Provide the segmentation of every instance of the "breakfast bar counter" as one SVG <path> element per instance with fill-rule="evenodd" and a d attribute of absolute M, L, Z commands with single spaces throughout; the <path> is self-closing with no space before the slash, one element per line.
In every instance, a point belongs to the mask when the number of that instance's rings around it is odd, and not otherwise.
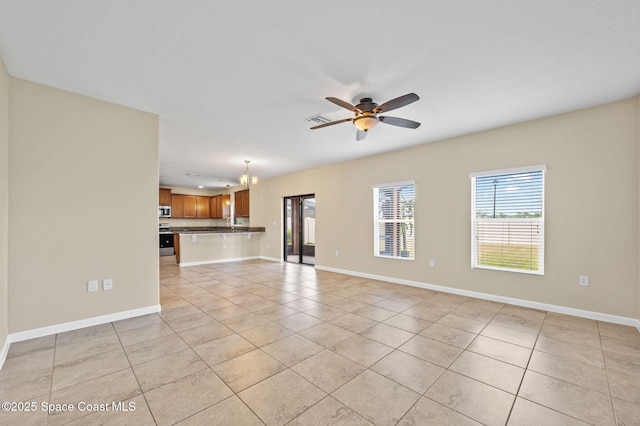
<path fill-rule="evenodd" d="M 260 240 L 265 228 L 261 227 L 241 227 L 235 228 L 217 227 L 209 228 L 181 228 L 171 229 L 174 233 L 174 241 L 177 263 L 181 266 L 189 266 L 243 260 L 259 258 L 260 252 Z"/>

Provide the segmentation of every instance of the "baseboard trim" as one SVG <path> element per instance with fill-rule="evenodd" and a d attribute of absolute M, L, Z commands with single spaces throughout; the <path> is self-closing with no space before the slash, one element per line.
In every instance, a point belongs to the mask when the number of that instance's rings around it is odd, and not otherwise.
<path fill-rule="evenodd" d="M 11 343 L 18 342 L 34 338 L 46 336 L 59 333 L 102 324 L 159 312 L 161 311 L 161 305 L 153 305 L 147 307 L 125 311 L 74 321 L 25 331 L 9 334 L 7 341 Z"/>
<path fill-rule="evenodd" d="M 437 285 L 383 276 L 342 269 L 329 267 L 320 265 L 315 265 L 316 269 L 348 275 L 389 282 L 448 293 L 515 305 L 535 309 L 580 317 L 606 322 L 636 327 L 640 333 L 640 319 L 632 318 L 562 306 L 508 297 Z"/>
<path fill-rule="evenodd" d="M 274 262 L 283 263 L 284 261 L 283 259 L 279 258 L 275 258 L 264 256 L 262 256 L 258 257 L 262 260 L 270 261 Z"/>
<path fill-rule="evenodd" d="M 240 261 L 249 260 L 260 259 L 260 256 L 248 256 L 250 257 L 233 258 L 203 261 L 191 262 L 183 262 L 178 264 L 179 267 L 197 266 L 202 265 L 222 263 L 231 262 L 236 262 Z"/>
<path fill-rule="evenodd" d="M 3 345 L 1 352 L 0 350 L 0 368 L 1 370 L 7 357 L 11 341 L 10 342 L 10 337 L 8 334 Z"/>

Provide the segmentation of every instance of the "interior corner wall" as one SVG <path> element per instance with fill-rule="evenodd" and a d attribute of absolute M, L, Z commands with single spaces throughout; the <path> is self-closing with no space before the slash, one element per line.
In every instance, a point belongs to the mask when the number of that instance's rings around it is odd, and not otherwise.
<path fill-rule="evenodd" d="M 423 145 L 262 181 L 252 192 L 252 224 L 267 227 L 261 242 L 261 256 L 282 259 L 282 200 L 284 196 L 312 193 L 316 195 L 316 264 L 327 268 L 421 283 L 629 318 L 638 318 L 639 200 L 638 97 L 622 101 Z M 471 268 L 471 188 L 469 173 L 504 169 L 539 164 L 547 164 L 545 191 L 545 272 L 544 276 Z M 373 185 L 416 180 L 415 221 L 416 261 L 381 258 L 373 256 Z M 589 287 L 578 286 L 579 275 L 589 275 Z M 429 268 L 429 259 L 435 259 L 435 268 Z M 391 147 L 393 139 L 385 142 Z"/>
<path fill-rule="evenodd" d="M 8 170 L 9 126 L 9 102 L 10 78 L 0 58 L 0 354 L 2 353 L 2 349 L 8 337 L 8 270 L 8 211 L 9 193 Z M 3 360 L 1 354 L 0 356 L 0 367 L 2 364 Z"/>
<path fill-rule="evenodd" d="M 638 183 L 638 204 L 639 202 L 638 211 L 638 240 L 639 250 L 637 262 L 638 271 L 637 294 L 637 305 L 636 318 L 638 321 L 638 325 L 637 327 L 640 331 L 640 95 L 636 99 L 636 138 L 638 170 L 637 169 Z"/>
<path fill-rule="evenodd" d="M 8 266 L 9 334 L 155 306 L 159 305 L 157 224 L 158 180 L 158 117 L 152 114 L 78 95 L 16 78 L 10 78 L 9 181 L 9 209 Z M 100 291 L 88 293 L 87 280 L 100 280 Z M 113 290 L 102 291 L 101 279 L 113 279 Z"/>

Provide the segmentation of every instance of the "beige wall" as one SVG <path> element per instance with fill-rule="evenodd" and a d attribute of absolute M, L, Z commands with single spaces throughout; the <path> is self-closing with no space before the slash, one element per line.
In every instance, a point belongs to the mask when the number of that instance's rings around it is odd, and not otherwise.
<path fill-rule="evenodd" d="M 10 78 L 5 69 L 1 59 L 0 60 L 0 352 L 8 336 L 8 233 L 8 193 L 9 189 L 8 176 L 8 157 L 9 135 L 9 96 Z M 3 363 L 0 356 L 0 364 Z"/>
<path fill-rule="evenodd" d="M 634 318 L 639 317 L 638 294 L 638 208 L 639 198 L 638 165 L 638 98 L 483 132 L 264 181 L 252 191 L 251 217 L 254 226 L 266 226 L 261 247 L 263 257 L 282 258 L 281 216 L 283 196 L 316 193 L 316 262 L 321 266 L 377 275 Z M 494 170 L 546 163 L 546 252 L 544 276 L 475 269 L 470 268 L 470 172 Z M 416 261 L 407 261 L 373 257 L 372 206 L 372 184 L 416 180 Z M 591 276 L 589 288 L 577 286 L 580 274 Z M 428 268 L 429 259 L 435 259 L 436 268 Z"/>
<path fill-rule="evenodd" d="M 11 78 L 9 156 L 9 188 L 11 199 L 9 207 L 9 332 L 12 333 L 155 305 L 159 304 L 157 226 L 158 182 L 158 116 L 18 79 Z M 87 292 L 87 280 L 113 278 L 113 291 Z"/>

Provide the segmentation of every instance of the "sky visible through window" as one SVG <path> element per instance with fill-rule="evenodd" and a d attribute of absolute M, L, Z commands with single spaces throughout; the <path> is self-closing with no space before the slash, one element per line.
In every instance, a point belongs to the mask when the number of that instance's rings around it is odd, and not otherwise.
<path fill-rule="evenodd" d="M 543 191 L 543 171 L 532 171 L 529 172 L 499 175 L 476 177 L 476 218 L 530 218 L 542 216 Z"/>

